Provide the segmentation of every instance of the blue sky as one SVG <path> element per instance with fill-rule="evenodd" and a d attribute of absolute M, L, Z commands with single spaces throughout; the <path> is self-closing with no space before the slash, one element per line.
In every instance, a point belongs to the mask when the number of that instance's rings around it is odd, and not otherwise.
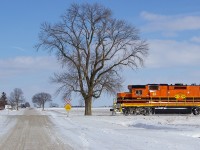
<path fill-rule="evenodd" d="M 93 3 L 98 2 L 112 10 L 114 17 L 125 20 L 134 25 L 140 30 L 141 37 L 147 40 L 149 44 L 149 55 L 146 59 L 144 67 L 136 70 L 124 69 L 123 74 L 124 77 L 123 90 L 127 90 L 127 84 L 165 83 L 171 84 L 178 83 L 183 83 L 188 84 L 195 83 L 200 84 L 200 1 L 196 0 L 153 0 L 149 1 L 145 0 L 98 0 L 85 0 L 81 1 L 63 0 L 19 0 L 15 1 L 11 0 L 2 0 L 0 4 L 0 88 L 0 92 L 6 92 L 8 96 L 14 88 L 20 88 L 24 91 L 24 95 L 28 102 L 35 93 L 43 91 L 52 94 L 55 102 L 62 105 L 62 99 L 54 96 L 57 86 L 49 83 L 49 77 L 59 70 L 59 66 L 53 56 L 41 51 L 37 52 L 33 47 L 37 42 L 41 23 L 45 22 L 54 23 L 58 22 L 61 16 L 73 1 L 78 3 L 83 2 Z M 109 96 L 94 101 L 94 106 L 112 105 L 113 96 Z M 74 105 L 78 103 L 76 96 L 72 102 Z"/>

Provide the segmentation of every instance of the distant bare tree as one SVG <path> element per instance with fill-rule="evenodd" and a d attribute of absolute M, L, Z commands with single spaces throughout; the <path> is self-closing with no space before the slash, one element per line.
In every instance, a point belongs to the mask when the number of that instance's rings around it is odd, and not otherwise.
<path fill-rule="evenodd" d="M 16 88 L 12 91 L 14 92 L 11 92 L 10 97 L 10 101 L 12 106 L 16 106 L 17 111 L 18 110 L 19 104 L 25 101 L 25 98 L 24 98 L 22 89 L 18 88 Z"/>
<path fill-rule="evenodd" d="M 40 106 L 41 107 L 42 105 L 42 110 L 44 110 L 44 106 L 47 101 L 52 101 L 51 96 L 49 93 L 40 92 L 42 93 L 35 94 L 32 98 L 32 102 Z"/>
<path fill-rule="evenodd" d="M 50 52 L 55 52 L 58 60 L 63 66 L 64 72 L 57 75 L 56 73 L 52 81 L 61 85 L 57 92 L 63 92 L 63 96 L 70 98 L 72 92 L 77 92 L 83 97 L 85 104 L 85 115 L 92 115 L 91 106 L 92 108 L 92 98 L 99 98 L 103 91 L 113 94 L 120 89 L 122 82 L 121 73 L 124 67 L 129 67 L 133 69 L 143 65 L 144 58 L 148 53 L 148 47 L 146 41 L 140 39 L 138 30 L 133 26 L 125 21 L 113 18 L 111 10 L 98 4 L 84 4 L 72 4 L 70 7 L 62 17 L 59 23 L 52 25 L 48 23 L 41 24 L 41 31 L 39 35 L 39 44 L 36 45 L 37 50 L 41 48 Z"/>
<path fill-rule="evenodd" d="M 29 102 L 25 102 L 24 106 L 25 104 L 25 107 L 30 107 L 30 103 Z"/>

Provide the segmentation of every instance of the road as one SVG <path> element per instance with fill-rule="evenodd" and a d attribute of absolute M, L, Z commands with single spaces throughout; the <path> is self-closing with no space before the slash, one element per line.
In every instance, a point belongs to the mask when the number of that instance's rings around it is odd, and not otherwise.
<path fill-rule="evenodd" d="M 51 129 L 52 129 L 53 125 L 48 116 L 44 115 L 40 115 L 36 110 L 32 109 L 27 109 L 24 114 L 25 115 L 18 115 L 10 117 L 10 121 L 17 119 L 17 122 L 14 128 L 12 129 L 5 135 L 3 139 L 0 143 L 0 150 L 66 150 L 71 149 L 69 146 L 61 142 L 58 137 L 57 138 Z"/>

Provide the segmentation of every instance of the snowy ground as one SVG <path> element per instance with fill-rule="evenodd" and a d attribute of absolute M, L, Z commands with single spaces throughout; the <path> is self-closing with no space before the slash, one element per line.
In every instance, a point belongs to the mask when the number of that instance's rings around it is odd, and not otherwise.
<path fill-rule="evenodd" d="M 1 110 L 0 113 L 0 138 L 2 137 L 7 133 L 8 133 L 9 130 L 15 126 L 17 120 L 16 120 L 14 116 L 17 115 L 23 115 L 24 110 L 17 111 L 13 110 L 15 111 L 7 110 Z M 11 119 L 12 117 L 12 122 L 10 121 Z"/>
<path fill-rule="evenodd" d="M 68 118 L 67 113 L 63 108 L 54 108 L 52 109 L 47 109 L 44 111 L 38 110 L 41 115 L 48 115 L 53 123 L 53 132 L 57 138 L 59 138 L 62 142 L 76 150 L 82 149 L 85 150 L 99 150 L 122 149 L 126 150 L 130 149 L 135 150 L 161 150 L 186 150 L 190 149 L 195 150 L 199 150 L 200 146 L 200 116 L 186 115 L 173 115 L 137 116 L 121 116 L 123 115 L 112 116 L 108 108 L 93 108 L 93 116 L 84 116 L 84 110 L 79 108 L 72 108 L 69 114 Z M 23 111 L 14 111 L 10 112 L 6 111 L 0 111 L 0 140 L 3 139 L 3 135 L 11 128 L 15 126 L 15 121 L 8 123 L 9 118 L 15 115 L 19 115 L 23 114 Z"/>
<path fill-rule="evenodd" d="M 200 146 L 200 116 L 186 115 L 167 115 L 145 116 L 121 116 L 123 115 L 112 116 L 108 108 L 97 108 L 93 109 L 93 116 L 84 116 L 84 110 L 79 108 L 75 108 L 70 111 L 68 118 L 65 109 L 49 109 L 42 113 L 48 115 L 54 123 L 55 127 L 56 135 L 60 137 L 62 140 L 70 145 L 75 149 L 98 149 L 96 150 L 105 149 L 126 149 L 143 150 L 147 149 L 154 150 L 173 150 L 189 150 L 187 149 L 199 150 Z"/>

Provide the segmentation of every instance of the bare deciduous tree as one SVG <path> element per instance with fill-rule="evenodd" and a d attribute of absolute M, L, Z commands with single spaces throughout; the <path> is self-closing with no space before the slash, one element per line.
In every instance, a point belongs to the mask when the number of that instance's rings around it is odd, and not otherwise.
<path fill-rule="evenodd" d="M 52 101 L 51 96 L 49 93 L 40 92 L 42 93 L 35 94 L 32 98 L 32 102 L 40 106 L 41 107 L 42 105 L 42 110 L 44 110 L 44 106 L 47 101 Z"/>
<path fill-rule="evenodd" d="M 30 107 L 30 103 L 29 102 L 25 102 L 24 106 L 25 104 L 25 107 Z"/>
<path fill-rule="evenodd" d="M 19 104 L 25 101 L 25 98 L 24 98 L 22 89 L 18 88 L 16 88 L 12 91 L 14 92 L 11 92 L 10 97 L 11 104 L 12 106 L 16 106 L 17 111 L 18 110 Z"/>
<path fill-rule="evenodd" d="M 54 75 L 53 82 L 61 84 L 61 87 L 57 90 L 63 93 L 65 97 L 70 97 L 72 92 L 78 92 L 83 98 L 85 102 L 85 115 L 91 115 L 92 113 L 91 109 L 92 105 L 92 98 L 99 98 L 103 91 L 110 93 L 115 93 L 121 87 L 122 83 L 121 71 L 125 66 L 133 68 L 133 69 L 143 65 L 144 59 L 148 52 L 148 47 L 146 41 L 140 39 L 138 30 L 133 26 L 125 21 L 113 18 L 111 10 L 104 7 L 98 4 L 72 4 L 70 7 L 62 17 L 59 23 L 52 25 L 48 23 L 41 24 L 41 30 L 39 36 L 39 44 L 35 45 L 37 49 L 43 48 L 51 52 L 55 52 L 58 60 L 63 66 L 64 72 L 59 74 Z"/>

